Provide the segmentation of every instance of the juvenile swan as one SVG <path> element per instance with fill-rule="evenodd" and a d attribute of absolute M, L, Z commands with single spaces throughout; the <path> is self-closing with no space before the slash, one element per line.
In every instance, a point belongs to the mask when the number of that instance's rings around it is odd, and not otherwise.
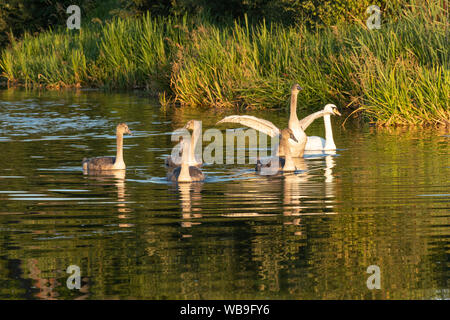
<path fill-rule="evenodd" d="M 335 150 L 336 146 L 334 142 L 330 118 L 330 114 L 335 115 L 341 116 L 341 115 L 334 104 L 327 104 L 323 110 L 323 112 L 327 112 L 323 115 L 325 127 L 325 139 L 317 136 L 307 136 L 307 142 L 305 148 L 306 151 L 313 150 Z M 300 122 L 304 121 L 302 119 Z"/>
<path fill-rule="evenodd" d="M 195 152 L 197 144 L 200 140 L 202 128 L 201 121 L 195 120 L 189 120 L 183 128 L 193 131 L 190 146 L 190 150 L 188 162 L 190 166 L 194 166 L 198 167 L 202 165 L 202 160 L 198 161 L 195 156 Z M 180 165 L 174 162 L 171 156 L 167 156 L 165 160 L 165 167 L 174 168 Z"/>
<path fill-rule="evenodd" d="M 132 134 L 128 127 L 126 123 L 119 123 L 116 128 L 116 142 L 117 144 L 116 157 L 106 157 L 84 158 L 82 164 L 83 170 L 95 171 L 116 170 L 125 169 L 126 167 L 123 158 L 123 134 L 126 133 L 131 135 Z"/>
<path fill-rule="evenodd" d="M 297 157 L 303 156 L 305 146 L 307 138 L 303 128 L 299 125 L 296 108 L 297 108 L 297 98 L 299 91 L 303 89 L 298 84 L 294 84 L 291 89 L 290 108 L 290 114 L 288 128 L 291 129 L 297 141 L 290 139 L 288 144 L 291 151 L 292 156 Z M 280 130 L 274 124 L 269 121 L 252 116 L 245 116 L 232 115 L 221 120 L 216 124 L 225 123 L 239 123 L 260 131 L 272 137 L 280 135 Z M 280 155 L 284 155 L 283 147 L 280 151 Z"/>
<path fill-rule="evenodd" d="M 281 135 L 280 143 L 277 154 L 276 159 L 271 159 L 268 163 L 262 164 L 258 159 L 256 167 L 256 171 L 261 171 L 263 168 L 271 170 L 271 169 L 279 171 L 288 172 L 296 171 L 296 167 L 289 148 L 288 146 L 289 142 L 289 139 L 291 139 L 295 142 L 298 142 L 292 130 L 288 128 L 282 130 Z M 279 153 L 283 147 L 285 151 L 285 156 L 280 158 Z M 271 167 L 274 165 L 273 161 L 278 159 L 278 167 Z"/>
<path fill-rule="evenodd" d="M 190 143 L 189 139 L 182 139 L 181 137 L 183 149 L 182 150 L 181 166 L 177 167 L 173 170 L 168 172 L 167 179 L 174 182 L 193 182 L 202 181 L 205 179 L 204 175 L 200 169 L 194 166 L 189 166 L 189 159 L 191 151 L 190 148 Z"/>

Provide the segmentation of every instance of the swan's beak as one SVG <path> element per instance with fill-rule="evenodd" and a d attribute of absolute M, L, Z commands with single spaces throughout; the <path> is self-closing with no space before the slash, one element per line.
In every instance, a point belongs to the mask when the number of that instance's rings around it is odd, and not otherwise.
<path fill-rule="evenodd" d="M 189 129 L 191 128 L 191 121 L 188 121 L 184 127 L 182 128 Z"/>
<path fill-rule="evenodd" d="M 296 137 L 295 138 L 294 134 L 291 133 L 290 136 L 290 138 L 294 141 L 298 143 L 298 141 Z"/>
<path fill-rule="evenodd" d="M 336 109 L 333 110 L 335 115 L 341 116 L 341 113 Z"/>

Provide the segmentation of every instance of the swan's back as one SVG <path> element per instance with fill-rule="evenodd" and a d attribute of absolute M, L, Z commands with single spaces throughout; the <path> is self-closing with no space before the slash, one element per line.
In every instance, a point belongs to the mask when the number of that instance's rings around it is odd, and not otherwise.
<path fill-rule="evenodd" d="M 206 178 L 205 177 L 202 171 L 198 168 L 194 166 L 189 166 L 189 174 L 193 182 L 202 181 Z M 178 178 L 180 174 L 181 170 L 181 166 L 178 167 L 177 167 L 172 171 L 168 172 L 167 177 L 167 179 L 174 182 L 178 182 Z"/>
<path fill-rule="evenodd" d="M 308 136 L 305 148 L 305 150 L 311 151 L 314 150 L 322 150 L 325 148 L 326 140 L 318 136 Z"/>
<path fill-rule="evenodd" d="M 113 169 L 116 158 L 117 157 L 96 157 L 94 158 L 84 158 L 82 162 L 83 169 L 86 170 L 98 171 L 105 170 L 111 170 Z"/>

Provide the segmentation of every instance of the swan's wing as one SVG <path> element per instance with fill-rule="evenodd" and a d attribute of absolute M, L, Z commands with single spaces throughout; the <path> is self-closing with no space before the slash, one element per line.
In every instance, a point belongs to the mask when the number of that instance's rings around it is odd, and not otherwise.
<path fill-rule="evenodd" d="M 190 166 L 189 169 L 189 173 L 192 179 L 192 181 L 201 181 L 205 180 L 205 176 L 202 171 L 198 168 L 194 166 Z"/>
<path fill-rule="evenodd" d="M 83 164 L 83 168 L 85 168 L 89 170 L 95 170 L 93 171 L 100 170 L 111 170 L 115 162 L 116 157 L 96 157 L 94 158 L 84 159 L 82 163 Z"/>
<path fill-rule="evenodd" d="M 322 109 L 321 111 L 316 112 L 298 121 L 298 123 L 302 130 L 306 130 L 307 127 L 316 119 L 323 116 L 326 112 L 325 113 Z"/>
<path fill-rule="evenodd" d="M 249 127 L 255 129 L 268 135 L 274 137 L 280 134 L 280 131 L 272 122 L 252 116 L 243 115 L 245 116 L 232 115 L 225 118 L 221 120 L 216 124 L 225 123 L 238 123 Z"/>

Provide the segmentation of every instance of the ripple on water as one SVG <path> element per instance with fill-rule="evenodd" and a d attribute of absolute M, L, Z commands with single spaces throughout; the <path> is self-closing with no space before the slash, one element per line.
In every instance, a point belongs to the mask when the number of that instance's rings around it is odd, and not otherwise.
<path fill-rule="evenodd" d="M 72 264 L 78 264 L 87 276 L 83 283 L 88 298 L 187 299 L 193 298 L 214 299 L 321 299 L 432 298 L 438 295 L 449 298 L 445 280 L 450 230 L 448 219 L 448 179 L 450 175 L 445 142 L 450 136 L 409 131 L 381 130 L 348 124 L 345 131 L 338 124 L 341 119 L 332 118 L 337 149 L 335 153 L 307 152 L 303 160 L 305 168 L 294 174 L 259 176 L 250 164 L 202 166 L 207 181 L 198 183 L 178 184 L 167 181 L 164 159 L 172 149 L 171 133 L 191 119 L 202 119 L 204 130 L 213 128 L 218 119 L 235 111 L 199 110 L 184 108 L 162 109 L 147 98 L 98 91 L 56 92 L 0 92 L 0 146 L 4 156 L 0 164 L 0 232 L 0 265 L 4 270 L 0 298 L 19 298 L 38 297 L 42 283 L 55 283 L 42 289 L 46 295 L 67 298 L 65 269 Z M 121 121 L 128 123 L 134 135 L 124 139 L 127 169 L 124 174 L 90 176 L 82 174 L 80 162 L 84 157 L 115 155 L 114 127 Z M 370 262 L 390 272 L 381 292 L 367 292 L 365 270 Z M 248 114 L 268 119 L 278 126 L 285 124 L 287 115 L 284 110 L 247 110 Z M 308 134 L 324 136 L 323 122 L 317 121 L 308 128 Z"/>

